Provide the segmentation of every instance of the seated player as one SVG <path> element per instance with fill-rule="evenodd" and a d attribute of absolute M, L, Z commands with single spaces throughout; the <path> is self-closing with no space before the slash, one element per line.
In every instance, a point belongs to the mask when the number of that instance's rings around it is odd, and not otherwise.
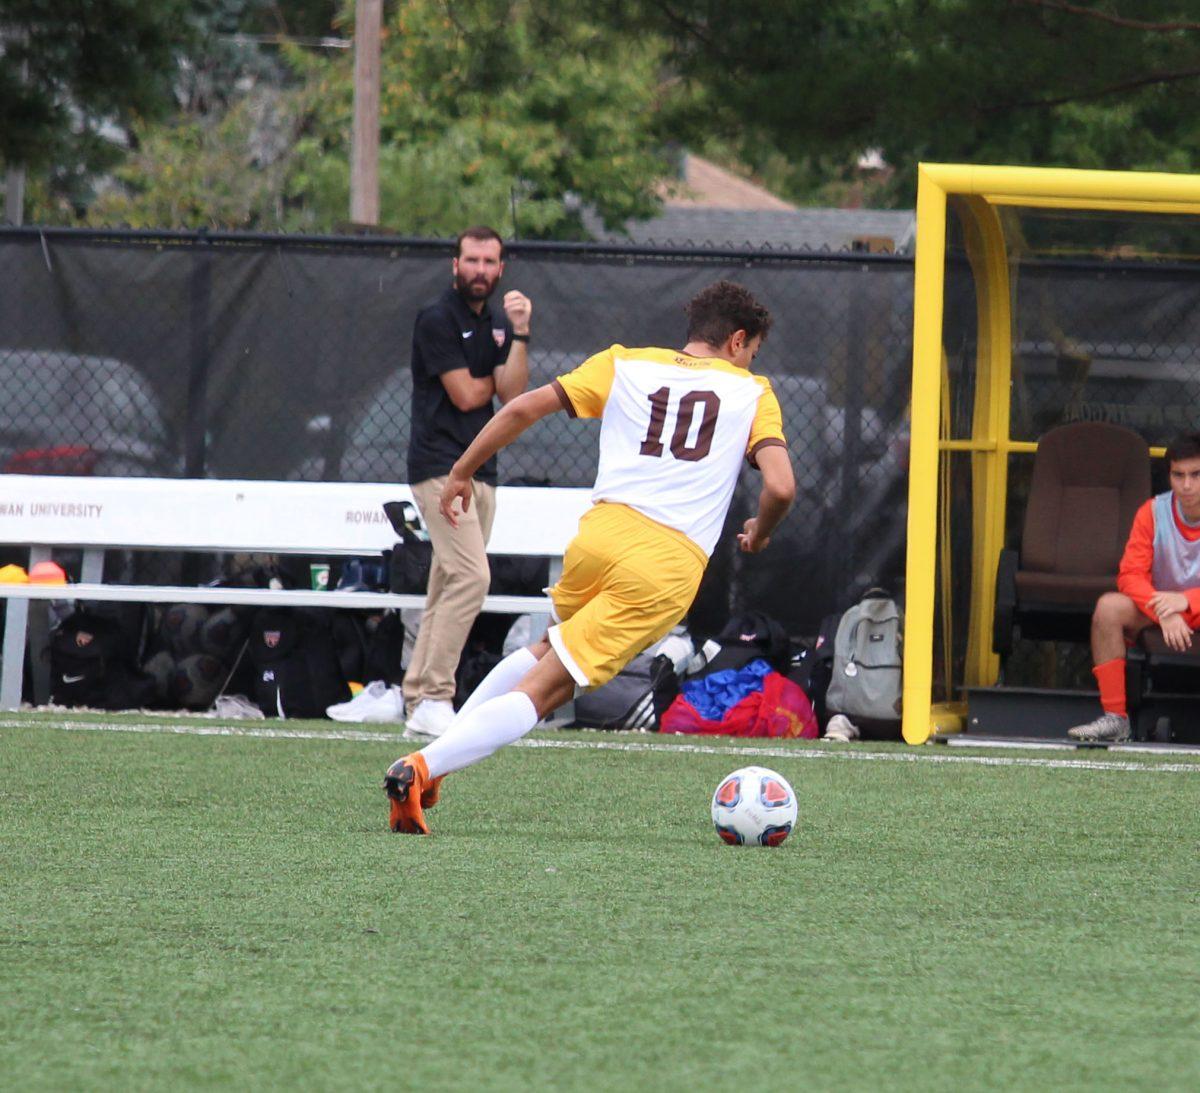
<path fill-rule="evenodd" d="M 1092 617 L 1091 642 L 1095 676 L 1099 685 L 1102 714 L 1094 720 L 1067 730 L 1071 739 L 1096 742 L 1122 742 L 1130 738 L 1125 679 L 1126 648 L 1142 630 L 1158 625 L 1169 648 L 1182 652 L 1192 646 L 1192 633 L 1200 623 L 1200 434 L 1188 434 L 1177 439 L 1165 450 L 1171 489 L 1145 502 L 1137 511 L 1119 568 L 1118 591 L 1101 595 Z"/>
<path fill-rule="evenodd" d="M 471 498 L 471 476 L 488 458 L 546 415 L 563 409 L 573 417 L 601 418 L 599 464 L 591 506 L 566 552 L 562 577 L 550 591 L 556 623 L 538 643 L 507 656 L 479 685 L 441 738 L 392 764 L 385 777 L 392 831 L 427 834 L 424 810 L 437 802 L 442 777 L 479 761 L 529 732 L 537 722 L 572 697 L 576 688 L 596 688 L 609 680 L 640 652 L 667 634 L 688 612 L 729 508 L 743 458 L 759 469 L 763 479 L 756 513 L 737 536 L 741 551 L 760 552 L 794 499 L 795 485 L 777 401 L 769 382 L 748 370 L 770 326 L 770 313 L 743 287 L 723 280 L 701 291 L 687 306 L 688 330 L 684 349 L 610 347 L 550 384 L 514 398 L 487 424 L 453 467 L 441 498 L 440 512 L 453 525 Z"/>

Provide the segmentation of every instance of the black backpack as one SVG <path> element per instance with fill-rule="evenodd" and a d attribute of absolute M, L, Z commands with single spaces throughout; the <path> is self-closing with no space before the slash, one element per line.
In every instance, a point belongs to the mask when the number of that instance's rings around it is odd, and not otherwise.
<path fill-rule="evenodd" d="M 761 611 L 750 611 L 731 618 L 716 639 L 721 648 L 705 666 L 704 675 L 727 669 L 740 669 L 752 660 L 761 658 L 767 660 L 773 669 L 785 675 L 789 670 L 792 654 L 791 642 L 782 624 Z"/>
<path fill-rule="evenodd" d="M 474 621 L 463 647 L 455 673 L 456 685 L 454 704 L 457 709 L 461 706 L 496 665 L 504 658 L 503 649 L 506 636 L 512 625 L 512 616 L 489 612 L 481 612 Z"/>
<path fill-rule="evenodd" d="M 432 547 L 426 531 L 422 528 L 415 505 L 409 502 L 386 502 L 383 507 L 397 537 L 398 541 L 387 555 L 389 585 L 391 593 L 406 594 L 421 594 L 426 592 L 432 561 Z"/>
<path fill-rule="evenodd" d="M 49 646 L 51 673 L 50 700 L 58 705 L 109 710 L 139 708 L 151 705 L 155 697 L 154 679 L 133 667 L 127 650 L 128 640 L 118 620 L 86 609 L 79 609 L 59 623 L 50 635 Z"/>
<path fill-rule="evenodd" d="M 255 701 L 266 715 L 288 718 L 324 718 L 328 706 L 350 700 L 350 689 L 343 675 L 330 622 L 321 609 L 298 609 L 263 608 L 255 613 L 249 632 L 248 653 L 255 668 Z"/>
<path fill-rule="evenodd" d="M 788 677 L 802 687 L 812 704 L 820 725 L 824 728 L 829 718 L 825 703 L 826 694 L 832 675 L 836 631 L 842 618 L 842 614 L 829 614 L 822 619 L 817 637 L 813 646 L 802 645 L 793 659 Z"/>
<path fill-rule="evenodd" d="M 364 623 L 366 634 L 366 648 L 361 678 L 362 683 L 381 680 L 390 685 L 401 684 L 404 674 L 402 663 L 405 635 L 405 628 L 399 611 L 389 610 L 378 616 L 368 616 Z"/>

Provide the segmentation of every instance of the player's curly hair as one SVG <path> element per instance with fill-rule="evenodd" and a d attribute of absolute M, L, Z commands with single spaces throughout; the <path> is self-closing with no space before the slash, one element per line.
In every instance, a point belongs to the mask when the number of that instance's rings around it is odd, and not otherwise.
<path fill-rule="evenodd" d="M 744 286 L 722 279 L 699 292 L 685 307 L 688 318 L 687 341 L 699 340 L 713 346 L 721 346 L 736 330 L 745 330 L 749 339 L 759 335 L 765 339 L 772 323 L 770 312 Z"/>

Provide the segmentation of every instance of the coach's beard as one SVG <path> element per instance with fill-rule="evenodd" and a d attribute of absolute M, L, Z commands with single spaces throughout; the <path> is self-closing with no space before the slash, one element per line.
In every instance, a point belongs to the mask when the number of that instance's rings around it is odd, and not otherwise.
<path fill-rule="evenodd" d="M 461 275 L 455 277 L 457 291 L 464 299 L 469 300 L 479 301 L 488 299 L 494 291 L 499 277 L 490 279 L 482 274 L 468 280 Z"/>

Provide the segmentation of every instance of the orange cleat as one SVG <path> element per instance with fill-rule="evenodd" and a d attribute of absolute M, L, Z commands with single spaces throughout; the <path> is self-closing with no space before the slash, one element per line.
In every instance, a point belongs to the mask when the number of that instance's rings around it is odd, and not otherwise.
<path fill-rule="evenodd" d="M 420 801 L 422 809 L 429 809 L 435 806 L 440 799 L 440 787 L 445 775 L 430 779 L 421 793 L 420 797 Z"/>
<path fill-rule="evenodd" d="M 438 795 L 438 785 L 429 779 L 426 761 L 419 753 L 413 753 L 392 764 L 385 776 L 383 787 L 390 801 L 389 827 L 393 832 L 413 834 L 429 834 L 429 829 L 424 817 L 423 806 L 426 796 L 431 795 L 435 803 Z"/>

